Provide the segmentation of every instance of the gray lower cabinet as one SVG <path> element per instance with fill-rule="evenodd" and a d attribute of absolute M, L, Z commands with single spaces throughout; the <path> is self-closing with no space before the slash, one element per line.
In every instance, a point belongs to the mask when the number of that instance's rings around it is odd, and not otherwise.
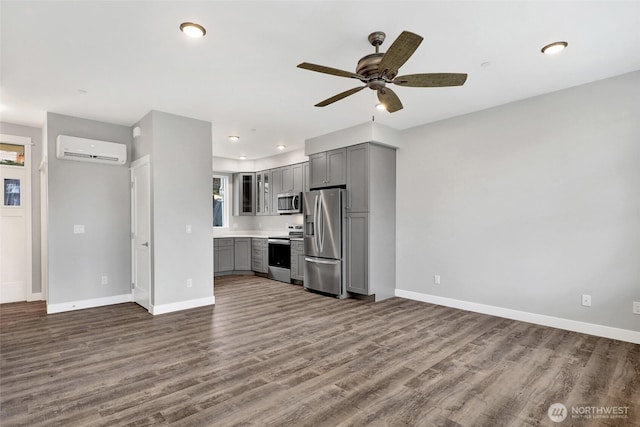
<path fill-rule="evenodd" d="M 233 270 L 240 271 L 250 271 L 252 266 L 252 252 L 251 238 L 247 237 L 248 238 L 234 238 L 234 266 Z"/>
<path fill-rule="evenodd" d="M 369 290 L 368 273 L 368 255 L 369 243 L 368 239 L 369 223 L 369 213 L 352 213 L 347 215 L 347 267 L 346 271 L 347 277 L 347 284 L 346 291 L 366 295 L 370 294 Z"/>
<path fill-rule="evenodd" d="M 255 272 L 267 274 L 268 270 L 268 244 L 266 238 L 252 238 L 252 252 L 251 256 L 252 264 L 251 270 Z"/>
<path fill-rule="evenodd" d="M 214 241 L 214 273 L 230 271 L 234 270 L 234 238 L 216 238 Z"/>
<path fill-rule="evenodd" d="M 304 281 L 304 241 L 291 240 L 291 278 L 297 280 Z"/>

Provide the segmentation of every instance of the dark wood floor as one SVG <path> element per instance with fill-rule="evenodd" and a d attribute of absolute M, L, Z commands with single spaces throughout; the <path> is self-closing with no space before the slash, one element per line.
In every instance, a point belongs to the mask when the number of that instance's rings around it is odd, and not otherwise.
<path fill-rule="evenodd" d="M 519 426 L 541 425 L 640 426 L 640 345 L 559 330 L 397 298 L 378 303 L 334 299 L 305 292 L 300 287 L 248 276 L 216 279 L 216 306 L 154 316 L 132 303 L 45 316 L 43 303 L 22 303 L 1 305 L 0 425 L 5 426 L 103 426 L 172 424 L 187 426 Z M 550 405 L 557 402 L 566 406 L 627 407 L 627 419 L 568 419 L 554 425 L 546 414 Z"/>

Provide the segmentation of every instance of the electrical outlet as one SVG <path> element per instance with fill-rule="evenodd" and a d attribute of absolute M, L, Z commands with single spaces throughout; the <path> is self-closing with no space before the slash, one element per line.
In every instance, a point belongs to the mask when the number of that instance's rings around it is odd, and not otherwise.
<path fill-rule="evenodd" d="M 191 234 L 192 232 L 192 228 L 191 224 L 187 224 L 186 227 L 186 232 L 187 234 Z"/>
<path fill-rule="evenodd" d="M 108 277 L 107 275 L 103 275 L 102 277 L 101 275 L 101 284 L 103 285 L 107 285 L 108 283 Z"/>
<path fill-rule="evenodd" d="M 74 234 L 83 234 L 85 233 L 85 229 L 84 225 L 74 225 Z"/>
<path fill-rule="evenodd" d="M 634 301 L 633 304 L 633 313 L 635 314 L 639 314 L 640 316 L 640 302 L 636 301 Z"/>
<path fill-rule="evenodd" d="M 441 284 L 441 276 L 439 275 L 434 275 L 434 284 L 439 284 L 437 285 Z"/>
<path fill-rule="evenodd" d="M 187 288 L 191 288 L 193 285 L 193 280 L 190 278 L 186 280 L 186 284 Z"/>
<path fill-rule="evenodd" d="M 582 297 L 582 306 L 590 307 L 591 305 L 591 295 L 583 294 Z"/>

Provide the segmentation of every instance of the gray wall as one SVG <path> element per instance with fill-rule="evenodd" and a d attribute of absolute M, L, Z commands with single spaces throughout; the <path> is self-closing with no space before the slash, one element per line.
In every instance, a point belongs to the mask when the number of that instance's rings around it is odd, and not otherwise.
<path fill-rule="evenodd" d="M 40 252 L 41 248 L 40 223 L 40 173 L 39 168 L 42 156 L 42 129 L 40 128 L 12 124 L 4 122 L 0 122 L 0 133 L 26 137 L 30 137 L 33 144 L 31 151 L 32 157 L 31 184 L 32 182 L 31 195 L 32 219 L 32 292 L 37 293 L 41 292 L 41 261 Z"/>
<path fill-rule="evenodd" d="M 632 301 L 640 301 L 640 71 L 404 131 L 397 159 L 398 182 L 397 201 L 397 288 L 417 292 L 636 331 L 640 330 L 640 316 L 632 315 Z M 581 307 L 581 294 L 592 294 L 592 308 Z M 441 275 L 442 284 L 433 285 L 434 274 Z"/>
<path fill-rule="evenodd" d="M 142 128 L 142 137 L 136 138 L 135 149 L 138 155 L 151 154 L 152 184 L 153 275 L 154 279 L 152 302 L 155 306 L 209 297 L 213 297 L 213 248 L 211 230 L 212 219 L 211 196 L 212 156 L 212 134 L 211 123 L 156 111 L 152 111 L 137 124 Z M 192 234 L 186 234 L 186 224 L 192 225 Z M 191 288 L 186 287 L 187 278 L 194 280 Z"/>
<path fill-rule="evenodd" d="M 128 167 L 56 159 L 56 137 L 61 134 L 120 143 L 131 146 L 131 127 L 49 113 L 47 117 L 46 132 L 48 144 L 48 252 L 49 256 L 48 303 L 54 304 L 126 294 L 131 292 L 130 207 L 130 176 Z M 85 234 L 73 234 L 74 224 L 85 225 Z M 109 276 L 109 284 L 101 285 L 101 275 Z"/>

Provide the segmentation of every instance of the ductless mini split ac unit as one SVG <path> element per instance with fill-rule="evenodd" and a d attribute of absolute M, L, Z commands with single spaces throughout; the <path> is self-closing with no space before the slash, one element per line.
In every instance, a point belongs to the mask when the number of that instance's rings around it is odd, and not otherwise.
<path fill-rule="evenodd" d="M 56 157 L 60 159 L 120 165 L 125 165 L 127 158 L 127 148 L 125 144 L 116 143 L 64 135 L 58 135 L 56 139 Z"/>

